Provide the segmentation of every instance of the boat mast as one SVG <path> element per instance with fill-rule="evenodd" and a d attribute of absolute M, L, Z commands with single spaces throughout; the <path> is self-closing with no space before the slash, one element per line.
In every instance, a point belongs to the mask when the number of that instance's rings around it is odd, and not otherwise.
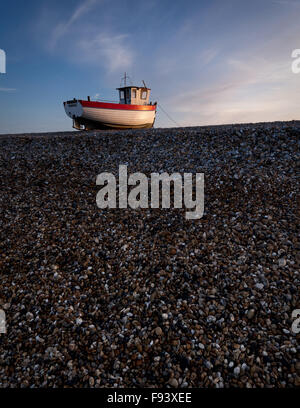
<path fill-rule="evenodd" d="M 126 73 L 125 71 L 124 76 L 122 79 L 124 82 L 124 87 L 126 87 L 126 80 L 129 79 L 129 78 Z"/>

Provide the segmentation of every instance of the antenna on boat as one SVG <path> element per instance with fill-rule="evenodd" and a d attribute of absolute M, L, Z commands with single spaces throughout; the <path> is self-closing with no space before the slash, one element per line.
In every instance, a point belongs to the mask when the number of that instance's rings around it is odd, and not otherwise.
<path fill-rule="evenodd" d="M 122 86 L 122 82 L 124 83 L 124 87 L 128 86 L 127 85 L 127 80 L 129 80 L 129 81 L 132 85 L 132 82 L 129 76 L 129 74 L 128 76 L 126 72 L 125 71 L 124 76 L 125 77 L 121 78 L 121 82 L 120 86 Z"/>
<path fill-rule="evenodd" d="M 147 88 L 146 84 L 145 84 L 144 80 L 142 80 L 144 87 Z"/>

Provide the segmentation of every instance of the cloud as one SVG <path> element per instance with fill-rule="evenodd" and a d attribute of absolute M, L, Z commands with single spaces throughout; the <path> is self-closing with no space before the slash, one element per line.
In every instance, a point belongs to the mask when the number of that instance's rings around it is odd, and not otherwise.
<path fill-rule="evenodd" d="M 273 0 L 273 3 L 282 5 L 287 6 L 298 7 L 296 8 L 300 7 L 299 1 L 287 0 Z"/>
<path fill-rule="evenodd" d="M 291 61 L 273 57 L 268 59 L 262 55 L 253 56 L 252 52 L 248 53 L 240 53 L 240 55 L 231 56 L 224 61 L 224 70 L 213 82 L 209 82 L 190 90 L 172 95 L 164 102 L 164 106 L 174 106 L 171 115 L 181 121 L 182 124 L 188 126 L 204 124 L 214 124 L 282 120 L 294 119 L 298 117 L 298 109 L 294 102 L 297 98 L 297 75 L 292 74 L 290 65 Z"/>
<path fill-rule="evenodd" d="M 102 67 L 108 71 L 108 73 L 113 73 L 121 69 L 128 69 L 132 65 L 134 54 L 129 43 L 129 35 L 123 32 L 119 32 L 110 27 L 101 24 L 101 29 L 99 29 L 99 22 L 96 24 L 92 17 L 93 8 L 101 3 L 101 0 L 86 0 L 77 6 L 68 19 L 60 22 L 53 27 L 54 15 L 52 19 L 44 17 L 45 24 L 48 28 L 47 38 L 45 42 L 48 51 L 61 55 L 65 58 L 77 63 L 92 64 L 98 67 Z M 41 23 L 37 25 L 37 32 L 44 32 L 45 28 Z M 87 26 L 86 20 L 90 21 Z"/>
<path fill-rule="evenodd" d="M 68 32 L 72 26 L 78 19 L 91 10 L 92 6 L 96 3 L 96 0 L 86 0 L 79 6 L 75 9 L 71 16 L 67 21 L 61 22 L 55 26 L 52 32 L 49 44 L 51 49 L 55 48 L 59 39 L 68 33 Z"/>
<path fill-rule="evenodd" d="M 18 89 L 12 88 L 0 88 L 0 92 L 13 92 L 17 90 Z"/>
<path fill-rule="evenodd" d="M 214 48 L 210 48 L 205 50 L 200 54 L 199 58 L 202 63 L 202 64 L 206 65 L 213 61 L 218 54 L 218 50 Z"/>
<path fill-rule="evenodd" d="M 148 15 L 133 7 L 128 16 L 122 2 L 113 8 L 110 2 L 102 2 L 98 0 L 84 0 L 74 10 L 69 12 L 69 17 L 61 21 L 57 19 L 57 8 L 53 9 L 53 19 L 46 13 L 47 19 L 39 26 L 41 31 L 47 35 L 46 44 L 51 44 L 47 51 L 55 52 L 55 55 L 76 65 L 92 65 L 101 77 L 101 86 L 108 87 L 123 70 L 129 71 L 132 77 L 144 77 L 153 89 L 152 97 L 164 106 L 176 120 L 187 125 L 205 124 L 247 120 L 251 121 L 273 119 L 272 115 L 284 119 L 296 112 L 297 97 L 295 90 L 300 77 L 291 73 L 291 50 L 298 47 L 297 42 L 300 33 L 294 6 L 300 5 L 300 2 L 284 0 L 271 1 L 258 12 L 248 15 L 246 6 L 234 7 L 237 1 L 230 1 L 231 7 L 220 2 L 206 8 L 191 11 L 184 16 L 183 24 L 180 16 L 170 25 L 168 19 L 161 20 L 167 24 L 162 24 L 157 15 L 158 9 Z M 101 2 L 101 9 L 96 8 Z M 112 74 L 111 78 L 105 74 Z"/>
<path fill-rule="evenodd" d="M 105 65 L 109 72 L 112 73 L 121 69 L 123 70 L 130 67 L 133 63 L 134 53 L 126 42 L 129 36 L 127 34 L 115 35 L 106 33 L 102 33 L 97 35 L 94 39 L 89 39 L 79 40 L 78 47 L 81 57 L 86 61 L 98 64 Z"/>
<path fill-rule="evenodd" d="M 177 70 L 182 68 L 182 60 L 183 58 L 181 52 L 174 52 L 174 54 L 170 56 L 170 53 L 166 52 L 165 55 L 160 56 L 158 60 L 156 61 L 155 65 L 156 69 L 160 72 L 161 75 L 168 75 L 177 71 Z M 198 71 L 199 70 L 209 64 L 215 59 L 219 52 L 216 48 L 208 48 L 194 53 L 190 58 L 190 66 L 197 66 Z"/>

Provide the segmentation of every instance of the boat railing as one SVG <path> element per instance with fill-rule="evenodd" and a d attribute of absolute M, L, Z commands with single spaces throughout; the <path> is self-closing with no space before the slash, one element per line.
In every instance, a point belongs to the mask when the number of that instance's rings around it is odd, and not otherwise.
<path fill-rule="evenodd" d="M 94 101 L 101 102 L 113 103 L 117 104 L 121 104 L 121 102 L 120 101 L 112 100 L 108 100 L 100 98 L 94 98 Z M 148 103 L 149 104 L 145 103 L 144 105 L 148 105 L 150 106 L 158 104 L 155 101 L 154 103 L 152 102 Z"/>
<path fill-rule="evenodd" d="M 119 103 L 119 101 L 112 100 L 108 100 L 104 99 L 95 98 L 95 101 L 100 102 L 116 103 Z"/>

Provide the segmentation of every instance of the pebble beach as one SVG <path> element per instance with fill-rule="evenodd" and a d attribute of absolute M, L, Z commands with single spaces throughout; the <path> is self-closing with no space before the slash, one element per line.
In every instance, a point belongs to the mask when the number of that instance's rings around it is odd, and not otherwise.
<path fill-rule="evenodd" d="M 292 328 L 294 310 L 299 309 L 299 201 L 300 121 L 201 127 L 115 131 L 66 132 L 35 134 L 0 135 L 0 160 L 1 174 L 0 307 L 5 313 L 7 333 L 0 334 L 0 388 L 152 387 L 187 388 L 294 388 L 300 386 L 299 335 Z M 197 220 L 185 219 L 185 209 L 99 209 L 96 204 L 98 173 L 109 172 L 117 175 L 120 164 L 126 164 L 129 172 L 205 173 L 204 216 Z"/>

